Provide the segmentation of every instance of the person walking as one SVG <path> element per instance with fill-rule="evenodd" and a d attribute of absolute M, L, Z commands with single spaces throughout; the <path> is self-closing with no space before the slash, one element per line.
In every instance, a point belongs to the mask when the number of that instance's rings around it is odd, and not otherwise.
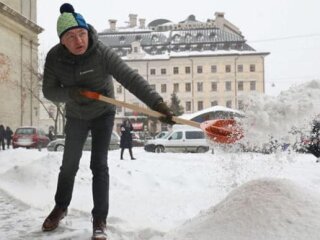
<path fill-rule="evenodd" d="M 130 154 L 131 160 L 135 160 L 134 156 L 133 158 L 132 147 L 132 135 L 131 131 L 133 130 L 133 127 L 129 119 L 125 119 L 120 127 L 121 135 L 120 141 L 120 145 L 121 151 L 120 160 L 123 160 L 123 157 L 124 149 L 128 149 Z"/>
<path fill-rule="evenodd" d="M 0 125 L 0 147 L 2 147 L 2 150 L 5 150 L 5 135 L 6 137 L 5 129 L 3 125 Z"/>
<path fill-rule="evenodd" d="M 48 137 L 50 141 L 53 141 L 55 138 L 55 134 L 54 136 L 53 130 L 54 129 L 50 128 L 48 133 Z"/>
<path fill-rule="evenodd" d="M 83 90 L 93 91 L 108 97 L 114 98 L 113 78 L 153 110 L 164 114 L 159 120 L 168 124 L 174 124 L 172 119 L 173 113 L 160 96 L 144 78 L 131 68 L 109 47 L 100 42 L 96 31 L 93 26 L 87 24 L 83 16 L 75 11 L 71 4 L 66 3 L 60 6 L 60 15 L 57 21 L 57 32 L 60 42 L 49 50 L 45 61 L 42 90 L 45 98 L 55 102 L 64 102 L 66 106 L 65 145 L 62 162 L 60 169 L 55 197 L 55 206 L 42 225 L 42 231 L 51 231 L 57 228 L 61 219 L 67 215 L 68 208 L 72 198 L 75 177 L 79 167 L 79 162 L 82 155 L 82 149 L 89 131 L 91 131 L 92 139 L 92 145 L 90 167 L 93 176 L 92 181 L 93 208 L 91 212 L 93 232 L 92 239 L 107 239 L 106 228 L 109 205 L 109 180 L 108 157 L 108 147 L 110 142 L 115 116 L 115 106 L 96 100 L 88 99 L 81 94 Z"/>
<path fill-rule="evenodd" d="M 5 131 L 5 135 L 7 146 L 8 150 L 9 149 L 11 144 L 13 132 L 9 126 L 7 126 Z"/>

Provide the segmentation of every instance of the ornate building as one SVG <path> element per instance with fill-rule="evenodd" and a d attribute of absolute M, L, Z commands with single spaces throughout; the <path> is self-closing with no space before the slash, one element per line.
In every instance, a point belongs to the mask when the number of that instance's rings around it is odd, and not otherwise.
<path fill-rule="evenodd" d="M 166 19 L 156 19 L 145 26 L 145 19 L 137 19 L 137 15 L 129 14 L 129 24 L 125 27 L 117 27 L 117 20 L 109 19 L 110 27 L 98 34 L 103 43 L 112 47 L 126 62 L 143 76 L 163 97 L 169 103 L 171 96 L 175 91 L 186 113 L 192 113 L 212 106 L 220 105 L 241 110 L 244 107 L 242 97 L 249 92 L 255 91 L 264 93 L 265 89 L 264 68 L 264 57 L 270 53 L 264 52 L 258 52 L 246 43 L 245 38 L 237 27 L 224 18 L 224 13 L 217 12 L 214 19 L 209 19 L 205 22 L 198 21 L 192 14 L 185 20 L 178 23 L 174 23 Z M 138 99 L 133 96 L 115 81 L 116 93 L 116 99 L 143 105 Z M 136 115 L 127 109 L 117 108 L 117 116 L 119 120 L 127 116 Z"/>
<path fill-rule="evenodd" d="M 24 125 L 39 125 L 39 103 L 38 98 L 39 94 L 38 61 L 38 35 L 43 29 L 36 24 L 36 0 L 0 0 L 0 36 L 1 40 L 0 47 L 0 100 L 1 104 L 0 113 L 0 124 L 8 125 L 14 129 L 19 126 Z"/>

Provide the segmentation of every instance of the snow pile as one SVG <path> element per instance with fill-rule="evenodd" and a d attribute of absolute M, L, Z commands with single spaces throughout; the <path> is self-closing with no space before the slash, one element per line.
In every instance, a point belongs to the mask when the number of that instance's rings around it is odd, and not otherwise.
<path fill-rule="evenodd" d="M 214 239 L 225 240 L 240 240 L 244 239 L 267 240 L 287 239 L 314 240 L 319 239 L 320 225 L 320 198 L 289 180 L 271 179 L 260 179 L 249 182 L 234 190 L 219 204 L 201 213 L 196 217 L 188 221 L 181 227 L 167 234 L 163 239 L 170 240 L 176 240 L 180 239 L 189 240 L 210 240 Z"/>
<path fill-rule="evenodd" d="M 282 92 L 279 96 L 275 97 L 257 94 L 248 95 L 245 101 L 246 109 L 244 110 L 246 117 L 242 122 L 245 133 L 245 138 L 241 141 L 253 143 L 257 145 L 261 145 L 270 141 L 271 138 L 275 139 L 282 142 L 293 143 L 297 137 L 290 133 L 293 129 L 297 129 L 307 131 L 311 129 L 310 125 L 315 116 L 320 113 L 320 80 L 314 80 L 298 86 L 292 86 L 289 90 Z"/>

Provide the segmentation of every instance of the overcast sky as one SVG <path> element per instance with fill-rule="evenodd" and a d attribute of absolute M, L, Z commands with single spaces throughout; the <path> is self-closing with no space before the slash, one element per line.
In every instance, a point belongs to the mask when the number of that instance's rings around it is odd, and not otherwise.
<path fill-rule="evenodd" d="M 56 22 L 59 15 L 59 6 L 66 1 L 72 4 L 77 12 L 82 14 L 88 23 L 92 24 L 99 32 L 109 27 L 108 19 L 117 19 L 117 26 L 125 26 L 130 13 L 137 14 L 139 18 L 146 18 L 146 25 L 153 20 L 163 18 L 176 22 L 182 21 L 192 14 L 200 21 L 205 21 L 209 19 L 214 19 L 214 12 L 225 12 L 225 18 L 238 27 L 250 45 L 258 51 L 271 52 L 266 58 L 265 66 L 266 70 L 266 93 L 270 95 L 277 95 L 281 90 L 285 90 L 291 85 L 314 79 L 320 79 L 320 0 L 266 0 L 262 1 L 252 0 L 208 0 L 186 1 L 163 0 L 159 1 L 135 0 L 119 0 L 115 1 L 109 0 L 71 0 L 67 1 L 57 0 L 38 0 L 38 24 L 46 30 L 40 34 L 40 50 L 44 55 L 59 40 L 56 33 Z"/>

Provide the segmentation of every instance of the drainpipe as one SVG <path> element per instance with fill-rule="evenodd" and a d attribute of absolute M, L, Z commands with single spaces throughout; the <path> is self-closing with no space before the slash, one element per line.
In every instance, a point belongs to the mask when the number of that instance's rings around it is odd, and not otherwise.
<path fill-rule="evenodd" d="M 237 92 L 237 61 L 239 57 L 238 55 L 236 58 L 235 56 L 234 65 L 234 76 L 235 80 L 234 78 L 235 85 L 234 94 L 235 94 L 234 98 L 235 104 L 235 109 L 238 109 L 238 105 Z"/>
<path fill-rule="evenodd" d="M 33 125 L 33 71 L 36 71 L 33 68 L 32 50 L 32 41 L 30 41 L 30 122 L 32 127 Z"/>
<path fill-rule="evenodd" d="M 262 75 L 263 89 L 263 93 L 265 93 L 265 74 L 264 61 L 264 57 L 262 56 L 260 56 L 262 60 Z"/>
<path fill-rule="evenodd" d="M 191 89 L 192 97 L 191 102 L 192 114 L 194 111 L 194 64 L 193 59 L 189 59 L 191 62 Z"/>

